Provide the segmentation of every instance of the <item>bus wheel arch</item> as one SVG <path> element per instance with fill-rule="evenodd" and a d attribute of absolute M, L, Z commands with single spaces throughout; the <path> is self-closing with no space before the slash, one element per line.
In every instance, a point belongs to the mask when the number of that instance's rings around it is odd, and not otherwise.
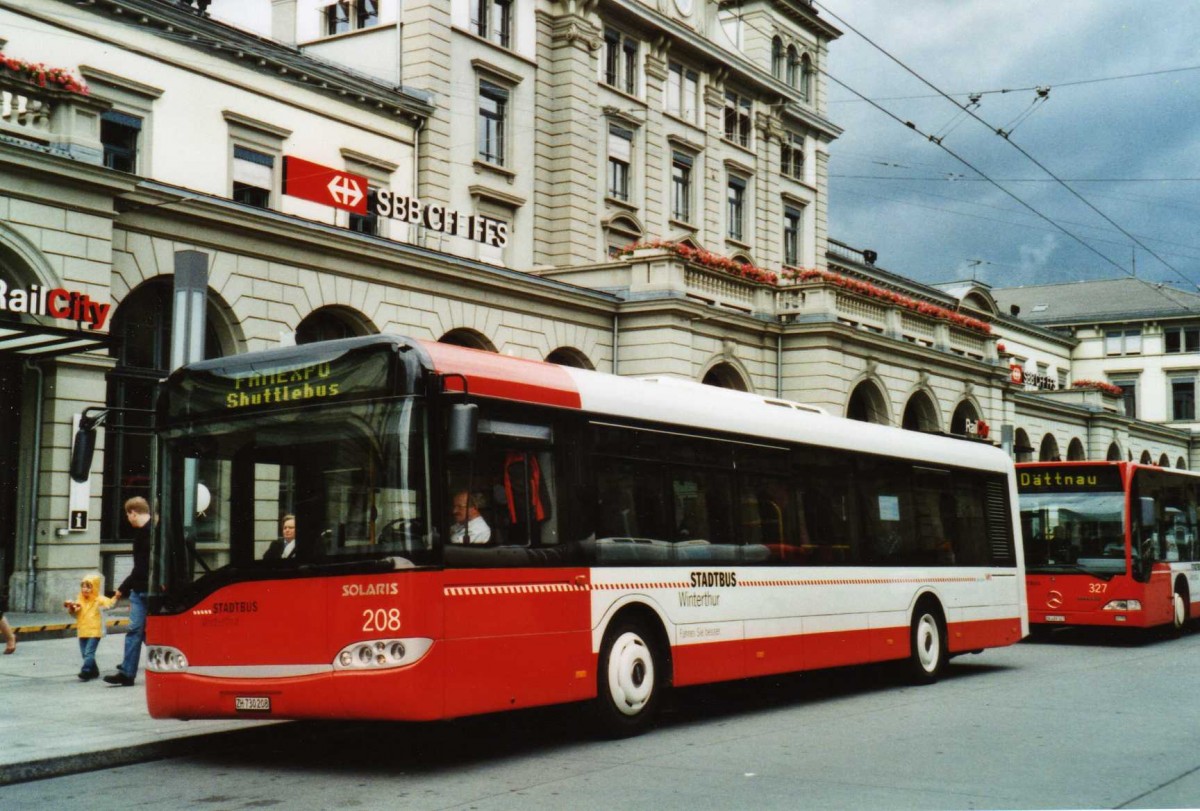
<path fill-rule="evenodd" d="M 646 604 L 634 602 L 626 605 L 616 612 L 604 631 L 597 661 L 597 696 L 594 703 L 594 715 L 600 732 L 609 737 L 624 737 L 641 733 L 652 724 L 665 694 L 672 682 L 671 650 L 665 628 L 657 613 Z"/>
<path fill-rule="evenodd" d="M 949 660 L 949 638 L 945 611 L 939 598 L 932 592 L 926 591 L 917 596 L 911 615 L 909 634 L 910 648 L 908 658 L 905 663 L 906 675 L 913 684 L 930 684 L 936 682 L 943 673 Z"/>

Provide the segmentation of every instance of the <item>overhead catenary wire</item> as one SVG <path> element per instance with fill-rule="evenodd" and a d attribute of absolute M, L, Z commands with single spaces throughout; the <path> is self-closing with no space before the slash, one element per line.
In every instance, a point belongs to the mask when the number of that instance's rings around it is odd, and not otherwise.
<path fill-rule="evenodd" d="M 962 110 L 969 116 L 1001 137 L 1022 155 L 1128 239 L 1150 255 L 1192 287 L 1200 287 L 1173 265 L 1110 217 L 1009 137 L 1009 133 L 995 127 L 909 66 L 844 19 L 819 0 L 813 0 L 813 3 L 919 81 Z M 1105 259 L 1128 275 L 1132 275 L 1129 270 L 1105 257 Z M 865 100 L 865 96 L 855 93 Z M 1004 188 L 992 181 L 999 188 Z"/>
<path fill-rule="evenodd" d="M 982 170 L 938 140 L 925 133 L 911 121 L 903 119 L 878 103 L 862 94 L 823 69 L 819 69 L 822 74 L 849 92 L 861 98 L 886 116 L 912 130 L 922 136 L 983 179 L 1038 217 L 1051 225 L 1086 249 L 1124 273 L 1128 273 L 1127 269 L 1054 220 L 990 177 Z"/>

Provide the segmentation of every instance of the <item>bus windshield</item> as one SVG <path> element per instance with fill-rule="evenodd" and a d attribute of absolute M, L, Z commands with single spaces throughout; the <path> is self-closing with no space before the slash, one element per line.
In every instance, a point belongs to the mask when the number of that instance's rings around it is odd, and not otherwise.
<path fill-rule="evenodd" d="M 154 570 L 155 594 L 164 599 L 161 610 L 181 609 L 218 586 L 235 580 L 348 570 L 404 567 L 434 562 L 428 524 L 429 508 L 427 427 L 423 398 L 410 396 L 352 403 L 318 409 L 297 409 L 241 416 L 167 433 L 162 437 L 161 513 Z"/>
<path fill-rule="evenodd" d="M 1051 572 L 1076 571 L 1106 578 L 1126 572 L 1126 556 L 1124 508 L 1125 496 L 1123 492 L 1093 492 L 1056 492 L 1020 493 L 1020 507 L 1027 570 L 1033 572 Z"/>

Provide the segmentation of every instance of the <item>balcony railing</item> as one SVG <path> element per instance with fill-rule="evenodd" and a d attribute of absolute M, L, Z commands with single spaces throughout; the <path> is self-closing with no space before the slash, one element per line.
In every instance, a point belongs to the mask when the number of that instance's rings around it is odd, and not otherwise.
<path fill-rule="evenodd" d="M 0 136 L 37 145 L 82 161 L 99 164 L 103 162 L 103 150 L 100 140 L 100 116 L 111 104 L 84 94 L 62 89 L 52 85 L 42 86 L 12 71 L 0 70 Z"/>

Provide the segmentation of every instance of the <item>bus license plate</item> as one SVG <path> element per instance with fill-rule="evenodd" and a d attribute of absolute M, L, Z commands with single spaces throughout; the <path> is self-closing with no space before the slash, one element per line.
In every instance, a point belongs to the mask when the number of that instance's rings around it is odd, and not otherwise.
<path fill-rule="evenodd" d="M 1065 622 L 1065 615 L 1045 615 L 1045 622 Z"/>
<path fill-rule="evenodd" d="M 271 701 L 270 697 L 237 696 L 235 699 L 235 710 L 239 711 L 262 712 L 269 712 L 271 708 Z"/>

